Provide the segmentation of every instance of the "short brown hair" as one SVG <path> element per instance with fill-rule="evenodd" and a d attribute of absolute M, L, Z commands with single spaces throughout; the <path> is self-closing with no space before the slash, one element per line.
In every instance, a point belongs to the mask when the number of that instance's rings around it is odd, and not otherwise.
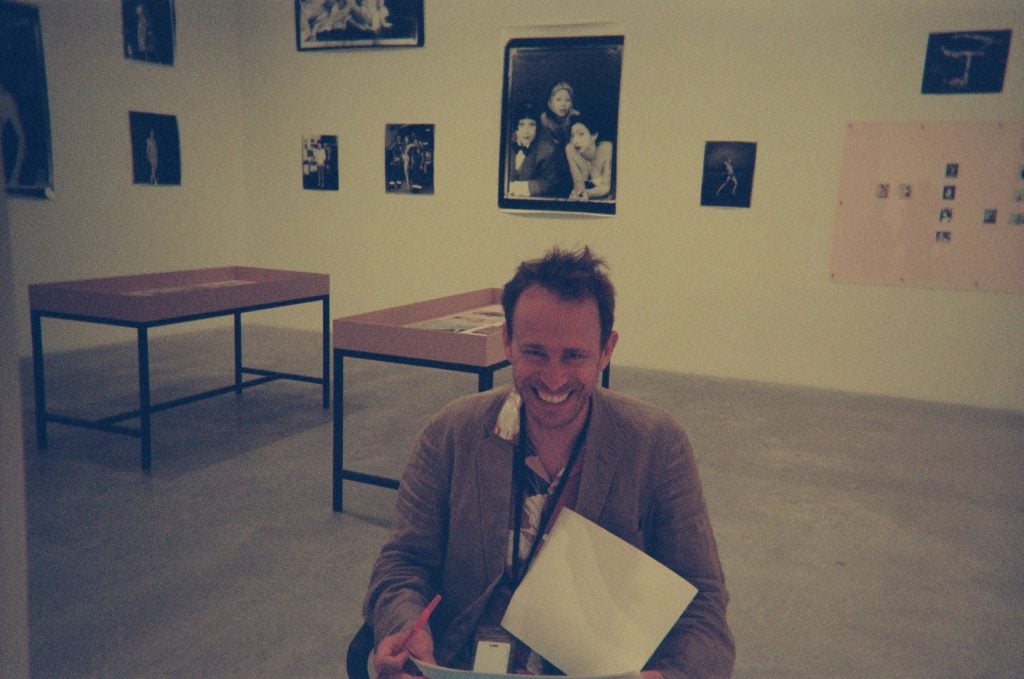
<path fill-rule="evenodd" d="M 598 304 L 601 348 L 605 347 L 611 334 L 614 323 L 615 290 L 606 272 L 606 264 L 604 260 L 593 255 L 588 247 L 575 251 L 566 251 L 555 246 L 542 258 L 522 262 L 511 280 L 504 286 L 501 303 L 503 307 L 508 337 L 513 338 L 513 311 L 522 292 L 532 285 L 539 285 L 565 300 L 581 301 L 591 298 Z"/>

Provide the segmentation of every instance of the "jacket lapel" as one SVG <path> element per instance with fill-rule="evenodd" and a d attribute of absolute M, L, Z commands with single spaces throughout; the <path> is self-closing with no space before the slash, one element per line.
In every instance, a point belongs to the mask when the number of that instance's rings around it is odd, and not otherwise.
<path fill-rule="evenodd" d="M 486 418 L 487 431 L 480 450 L 474 456 L 478 495 L 477 500 L 477 515 L 480 519 L 478 539 L 482 549 L 483 566 L 489 580 L 500 576 L 504 568 L 508 539 L 508 524 L 512 487 L 512 464 L 514 449 L 512 443 L 499 437 L 492 431 L 497 414 L 495 409 L 493 416 Z M 498 400 L 499 404 L 505 402 L 503 398 Z"/>
<path fill-rule="evenodd" d="M 616 470 L 617 459 L 621 452 L 621 443 L 617 439 L 616 431 L 600 394 L 601 390 L 597 388 L 591 398 L 592 409 L 589 427 L 582 452 L 582 468 L 579 493 L 575 511 L 594 522 L 598 522 L 607 500 L 610 486 Z"/>

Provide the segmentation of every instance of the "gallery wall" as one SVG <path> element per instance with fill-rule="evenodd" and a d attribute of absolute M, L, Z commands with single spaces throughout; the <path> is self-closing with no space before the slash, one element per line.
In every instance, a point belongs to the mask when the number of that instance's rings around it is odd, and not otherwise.
<path fill-rule="evenodd" d="M 11 200 L 15 284 L 239 263 L 327 272 L 332 280 L 332 316 L 346 315 L 504 283 L 518 261 L 554 245 L 589 245 L 608 259 L 619 293 L 617 363 L 673 371 L 1024 410 L 1024 295 L 1009 293 L 838 283 L 829 278 L 829 248 L 835 218 L 844 125 L 850 121 L 963 121 L 1024 119 L 1024 31 L 1014 0 L 817 2 L 806 0 L 686 2 L 663 0 L 569 2 L 426 0 L 426 42 L 422 48 L 296 51 L 292 2 L 268 0 L 240 4 L 177 0 L 177 52 L 174 68 L 128 62 L 121 53 L 120 2 L 73 3 L 41 0 L 54 146 L 55 196 L 50 200 Z M 612 217 L 507 213 L 497 208 L 503 36 L 509 28 L 540 24 L 570 25 L 608 22 L 625 40 L 617 149 L 617 214 Z M 930 32 L 1009 28 L 1015 31 L 1002 94 L 920 95 L 924 51 Z M 133 186 L 126 115 L 129 109 L 176 114 L 183 139 L 181 187 Z M 435 194 L 426 196 L 384 193 L 384 128 L 387 123 L 434 123 L 436 151 Z M 750 209 L 699 206 L 704 143 L 710 139 L 757 142 L 757 167 Z M 302 191 L 300 149 L 303 135 L 338 134 L 341 187 L 336 191 Z M 64 348 L 127 338 L 89 327 L 53 341 Z M 21 354 L 29 353 L 27 304 L 24 294 L 17 305 Z M 300 325 L 306 320 L 284 314 L 272 322 Z"/>

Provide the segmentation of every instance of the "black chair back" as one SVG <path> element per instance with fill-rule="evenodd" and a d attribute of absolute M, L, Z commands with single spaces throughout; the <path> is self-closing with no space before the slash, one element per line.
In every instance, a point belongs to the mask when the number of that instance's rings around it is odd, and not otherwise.
<path fill-rule="evenodd" d="M 373 629 L 365 622 L 349 643 L 346 658 L 346 668 L 349 679 L 369 679 L 368 665 L 374 649 Z"/>

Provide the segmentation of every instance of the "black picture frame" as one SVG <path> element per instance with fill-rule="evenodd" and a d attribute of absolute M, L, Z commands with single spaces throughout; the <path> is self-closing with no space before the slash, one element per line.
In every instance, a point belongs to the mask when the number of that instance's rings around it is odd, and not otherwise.
<path fill-rule="evenodd" d="M 176 36 L 174 0 L 122 0 L 122 28 L 124 57 L 130 60 L 146 62 L 160 65 L 173 66 L 175 56 Z"/>
<path fill-rule="evenodd" d="M 921 89 L 921 94 L 959 94 L 1000 93 L 1002 89 L 1012 35 L 1012 30 L 966 31 L 930 34 L 926 50 Z"/>
<path fill-rule="evenodd" d="M 706 141 L 705 146 L 703 176 L 701 188 L 701 206 L 709 206 L 749 208 L 751 204 L 757 148 L 756 142 L 729 141 Z"/>
<path fill-rule="evenodd" d="M 587 36 L 510 38 L 504 46 L 502 105 L 498 176 L 498 204 L 501 209 L 554 211 L 576 213 L 615 214 L 617 183 L 617 133 L 624 35 L 591 35 Z M 589 124 L 599 130 L 595 144 L 610 142 L 610 185 L 607 193 L 598 198 L 573 199 L 574 180 L 562 174 L 568 171 L 568 162 L 565 156 L 571 133 L 568 128 L 577 113 L 589 119 Z M 525 188 L 518 182 L 530 182 L 532 171 L 520 174 L 522 166 L 516 167 L 518 150 L 513 149 L 520 118 L 533 117 L 540 121 L 542 114 L 549 118 L 537 124 L 537 140 L 546 139 L 555 150 L 536 147 L 536 142 L 530 145 L 533 155 L 549 157 L 551 162 L 566 165 L 548 175 L 552 178 Z M 563 87 L 560 93 L 571 95 L 571 110 L 564 118 L 554 115 L 548 107 L 557 87 Z"/>
<path fill-rule="evenodd" d="M 337 191 L 339 187 L 339 151 L 337 135 L 315 135 L 302 138 L 302 184 L 304 190 L 316 190 Z"/>
<path fill-rule="evenodd" d="M 179 129 L 176 116 L 164 114 L 130 111 L 129 116 L 132 156 L 133 184 L 156 185 L 180 185 L 182 178 Z"/>
<path fill-rule="evenodd" d="M 384 149 L 385 161 L 385 193 L 403 193 L 417 195 L 434 195 L 434 171 L 436 158 L 435 124 L 386 124 Z"/>
<path fill-rule="evenodd" d="M 294 0 L 296 45 L 298 51 L 385 47 L 422 47 L 424 43 L 424 0 Z"/>
<path fill-rule="evenodd" d="M 0 176 L 9 195 L 45 199 L 53 194 L 52 148 L 47 85 L 39 10 L 36 6 L 10 2 L 0 2 L 0 132 L 2 136 L 3 156 L 0 166 Z"/>

